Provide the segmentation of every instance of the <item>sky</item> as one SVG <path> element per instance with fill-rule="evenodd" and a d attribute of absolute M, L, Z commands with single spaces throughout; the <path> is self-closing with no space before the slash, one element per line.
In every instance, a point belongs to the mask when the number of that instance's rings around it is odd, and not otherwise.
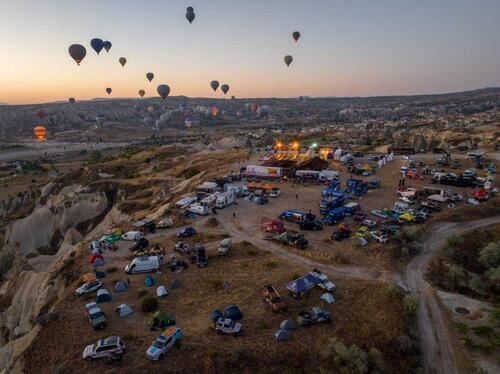
<path fill-rule="evenodd" d="M 222 93 L 212 91 L 208 83 L 214 79 L 231 86 L 228 96 L 245 97 L 348 96 L 367 96 L 453 92 L 500 85 L 500 0 L 173 0 L 0 0 L 0 101 L 13 104 L 49 102 L 74 97 L 78 100 L 106 96 L 105 87 L 113 88 L 112 97 L 137 97 L 138 89 L 145 89 L 147 96 L 155 96 L 157 84 L 169 84 L 172 95 L 184 95 L 192 97 L 222 97 Z M 68 55 L 68 46 L 76 42 L 87 47 L 87 55 L 79 67 Z M 113 46 L 109 53 L 102 51 L 99 56 L 89 47 L 92 37 L 111 41 Z M 191 25 L 185 18 L 186 6 L 194 6 L 196 18 Z M 282 60 L 287 53 L 293 56 L 294 62 L 287 68 Z M 145 79 L 145 73 L 152 71 L 156 77 L 151 84 Z M 296 30 L 303 34 L 297 44 L 291 35 Z M 119 57 L 126 57 L 129 63 L 123 68 L 118 62 Z"/>

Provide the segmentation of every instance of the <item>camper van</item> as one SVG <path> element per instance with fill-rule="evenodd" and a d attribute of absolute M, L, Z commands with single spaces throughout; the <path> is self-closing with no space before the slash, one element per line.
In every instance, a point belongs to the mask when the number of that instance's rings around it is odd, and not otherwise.
<path fill-rule="evenodd" d="M 145 257 L 138 257 L 133 259 L 130 264 L 125 266 L 125 272 L 129 274 L 158 271 L 160 269 L 161 261 L 161 256 L 147 256 Z"/>
<path fill-rule="evenodd" d="M 228 191 L 223 193 L 222 193 L 218 196 L 215 204 L 217 208 L 221 209 L 234 203 L 236 196 L 237 195 L 233 192 Z"/>
<path fill-rule="evenodd" d="M 232 245 L 232 241 L 230 238 L 226 238 L 222 240 L 217 251 L 218 254 L 220 255 L 224 255 L 231 249 Z"/>
<path fill-rule="evenodd" d="M 130 231 L 122 235 L 122 240 L 124 240 L 133 241 L 138 240 L 144 237 L 144 235 L 142 232 L 138 231 Z"/>
<path fill-rule="evenodd" d="M 189 205 L 187 209 L 188 212 L 200 215 L 207 215 L 209 214 L 209 210 L 208 206 L 197 203 L 196 203 Z"/>

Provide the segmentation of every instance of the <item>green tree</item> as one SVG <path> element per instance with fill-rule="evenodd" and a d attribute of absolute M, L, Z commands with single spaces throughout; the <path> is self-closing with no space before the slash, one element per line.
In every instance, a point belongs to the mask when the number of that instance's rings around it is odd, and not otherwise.
<path fill-rule="evenodd" d="M 448 285 L 451 290 L 455 290 L 460 287 L 463 287 L 465 284 L 466 275 L 464 270 L 461 266 L 453 264 L 449 267 L 448 272 Z"/>
<path fill-rule="evenodd" d="M 487 284 L 481 280 L 481 279 L 478 275 L 474 274 L 470 279 L 468 282 L 468 287 L 473 291 L 479 295 L 484 296 L 487 294 L 488 288 Z"/>
<path fill-rule="evenodd" d="M 492 268 L 500 266 L 500 241 L 492 242 L 487 245 L 480 253 L 480 259 L 479 257 L 480 262 L 484 267 L 488 268 Z"/>
<path fill-rule="evenodd" d="M 100 160 L 101 158 L 102 160 L 102 155 L 100 151 L 96 150 L 92 150 L 90 154 L 90 159 L 95 162 Z"/>
<path fill-rule="evenodd" d="M 141 306 L 142 311 L 147 313 L 150 312 L 157 310 L 159 306 L 159 304 L 158 300 L 154 297 L 151 296 L 147 296 L 142 299 Z"/>

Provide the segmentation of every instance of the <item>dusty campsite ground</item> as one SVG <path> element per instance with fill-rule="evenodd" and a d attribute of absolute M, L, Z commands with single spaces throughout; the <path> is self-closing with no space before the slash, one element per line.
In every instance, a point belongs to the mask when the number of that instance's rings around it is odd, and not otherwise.
<path fill-rule="evenodd" d="M 312 368 L 329 367 L 321 354 L 330 338 L 336 337 L 346 345 L 355 344 L 365 350 L 376 347 L 383 355 L 390 372 L 407 372 L 415 363 L 415 356 L 403 356 L 398 349 L 398 337 L 409 334 L 409 317 L 406 313 L 401 298 L 392 296 L 387 283 L 339 278 L 332 278 L 337 285 L 336 302 L 330 307 L 334 323 L 301 328 L 292 332 L 293 339 L 288 342 L 275 342 L 273 335 L 282 320 L 296 317 L 298 311 L 319 305 L 327 307 L 318 297 L 323 293 L 319 288 L 313 289 L 310 295 L 299 301 L 289 297 L 285 289 L 286 283 L 311 270 L 282 260 L 245 242 L 236 244 L 226 257 L 213 256 L 214 245 L 207 245 L 211 257 L 208 268 L 201 269 L 193 265 L 180 273 L 173 273 L 167 270 L 154 276 L 158 284 L 149 288 L 144 285 L 145 275 L 130 275 L 131 287 L 124 293 L 114 293 L 113 286 L 117 280 L 126 281 L 127 277 L 122 269 L 130 257 L 126 243 L 120 243 L 120 250 L 111 254 L 105 254 L 107 275 L 103 284 L 112 294 L 113 302 L 100 304 L 108 321 L 108 326 L 102 331 L 94 331 L 87 320 L 83 303 L 93 300 L 93 296 L 76 297 L 69 293 L 63 302 L 55 307 L 60 318 L 45 325 L 24 357 L 26 373 L 73 372 L 83 373 L 98 370 L 104 372 L 157 372 L 162 369 L 174 372 L 230 372 L 236 370 L 247 372 L 281 372 L 293 369 L 306 372 Z M 140 311 L 141 298 L 146 294 L 154 296 L 157 285 L 165 285 L 168 289 L 173 278 L 180 282 L 180 288 L 172 290 L 166 298 L 160 300 L 160 309 L 174 315 L 184 334 L 182 348 L 171 350 L 161 362 L 150 362 L 144 353 L 160 332 L 150 331 L 147 324 L 152 315 Z M 112 334 L 120 335 L 127 343 L 127 351 L 121 363 L 83 362 L 82 352 L 85 345 L 94 343 L 98 339 Z M 232 303 L 238 304 L 244 315 L 243 326 L 244 334 L 238 338 L 216 335 L 210 320 L 210 314 L 213 309 L 222 309 Z M 288 303 L 288 311 L 282 314 L 275 314 L 261 300 L 261 288 L 266 283 L 273 283 Z M 113 310 L 122 303 L 128 303 L 135 313 L 122 319 Z M 84 271 L 90 271 L 83 248 L 75 264 Z M 171 249 L 175 240 L 171 233 L 154 239 Z M 207 231 L 203 239 L 212 243 L 218 234 Z M 223 282 L 229 282 L 230 288 L 224 289 Z"/>

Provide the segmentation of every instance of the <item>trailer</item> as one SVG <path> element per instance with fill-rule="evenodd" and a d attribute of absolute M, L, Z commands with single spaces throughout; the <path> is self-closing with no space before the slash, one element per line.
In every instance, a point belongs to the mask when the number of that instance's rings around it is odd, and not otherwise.
<path fill-rule="evenodd" d="M 368 184 L 365 182 L 361 180 L 357 179 L 349 179 L 348 178 L 346 191 L 353 194 L 357 196 L 361 196 L 365 194 L 368 190 Z"/>
<path fill-rule="evenodd" d="M 295 176 L 298 178 L 304 179 L 307 180 L 319 180 L 320 174 L 320 172 L 319 171 L 311 170 L 298 170 L 295 172 Z"/>
<path fill-rule="evenodd" d="M 319 180 L 322 181 L 334 181 L 339 179 L 340 177 L 340 173 L 336 170 L 321 170 L 319 174 Z"/>
<path fill-rule="evenodd" d="M 345 200 L 343 193 L 342 195 L 338 196 L 333 196 L 327 197 L 321 200 L 319 207 L 320 213 L 324 215 L 328 213 L 331 209 L 342 206 L 344 204 Z"/>
<path fill-rule="evenodd" d="M 249 165 L 244 172 L 244 175 L 249 176 L 259 177 L 276 178 L 281 178 L 283 175 L 283 168 L 279 167 L 262 166 L 254 165 Z"/>
<path fill-rule="evenodd" d="M 210 211 L 209 210 L 208 206 L 197 203 L 193 203 L 195 204 L 190 204 L 187 208 L 187 210 L 188 212 L 200 215 L 208 215 Z"/>
<path fill-rule="evenodd" d="M 233 192 L 227 191 L 218 195 L 216 199 L 215 206 L 220 209 L 222 209 L 234 203 L 236 199 L 236 194 Z"/>
<path fill-rule="evenodd" d="M 275 219 L 274 220 L 269 218 L 263 217 L 261 220 L 261 230 L 265 232 L 277 233 L 280 234 L 286 231 L 282 221 Z"/>
<path fill-rule="evenodd" d="M 280 219 L 295 223 L 300 223 L 301 221 L 308 220 L 314 220 L 315 218 L 314 214 L 306 213 L 296 210 L 286 210 L 279 215 L 279 219 Z"/>
<path fill-rule="evenodd" d="M 332 225 L 341 221 L 345 216 L 345 209 L 341 207 L 339 208 L 335 208 L 331 210 L 327 213 L 323 219 L 323 222 L 328 225 Z"/>

